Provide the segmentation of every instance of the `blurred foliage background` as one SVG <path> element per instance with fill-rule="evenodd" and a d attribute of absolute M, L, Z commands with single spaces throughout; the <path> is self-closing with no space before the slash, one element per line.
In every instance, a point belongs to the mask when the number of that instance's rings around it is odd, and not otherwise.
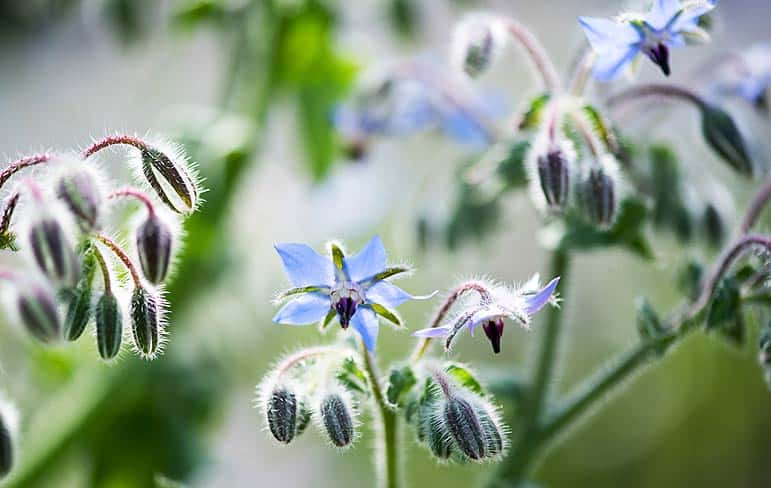
<path fill-rule="evenodd" d="M 321 438 L 310 434 L 288 447 L 277 449 L 252 406 L 253 388 L 278 352 L 319 340 L 313 328 L 282 328 L 271 324 L 273 291 L 285 283 L 271 243 L 288 239 L 316 244 L 341 237 L 354 249 L 378 231 L 395 260 L 410 259 L 420 271 L 403 285 L 415 293 L 447 288 L 463 276 L 487 274 L 503 280 L 520 280 L 545 266 L 537 239 L 538 218 L 525 192 L 506 198 L 485 238 L 456 241 L 451 251 L 441 242 L 421 242 L 418 221 L 444 218 L 452 212 L 457 170 L 473 153 L 433 133 L 379 142 L 361 162 L 348 161 L 328 121 L 331 108 L 348 93 L 363 69 L 416 54 L 443 60 L 454 20 L 471 7 L 512 14 L 533 28 L 563 67 L 582 43 L 576 16 L 615 14 L 620 3 L 608 0 L 543 2 L 514 1 L 390 0 L 355 2 L 327 0 L 0 0 L 0 151 L 10 157 L 42 148 L 70 148 L 112 130 L 161 133 L 179 140 L 200 166 L 209 190 L 203 210 L 188 222 L 187 247 L 168 296 L 173 305 L 168 352 L 152 364 L 127 356 L 115 366 L 97 363 L 90 336 L 69 347 L 43 349 L 7 323 L 0 328 L 0 384 L 23 412 L 21 467 L 8 487 L 124 487 L 171 486 L 158 476 L 199 486 L 367 486 L 370 482 L 371 435 L 365 432 L 357 448 L 342 455 L 324 447 Z M 758 370 L 754 347 L 737 348 L 698 334 L 637 379 L 550 451 L 537 473 L 537 481 L 553 486 L 770 486 L 771 396 Z M 645 293 L 661 310 L 675 305 L 673 271 L 684 256 L 710 253 L 663 236 L 654 240 L 654 265 L 621 251 L 580 255 L 566 308 L 569 317 L 558 389 L 563 391 L 635 338 L 634 298 Z M 680 80 L 708 56 L 764 39 L 768 9 L 766 0 L 721 1 L 712 45 L 675 52 Z M 700 142 L 688 109 L 666 112 L 644 127 L 644 136 L 676 145 L 685 161 L 684 173 L 697 180 L 705 170 L 735 187 L 739 208 L 752 187 L 723 168 Z M 505 372 L 523 367 L 537 334 L 508 328 L 504 355 L 492 358 L 484 341 L 463 341 L 452 355 Z M 487 467 L 435 466 L 407 435 L 407 475 L 412 485 L 469 486 Z M 511 51 L 484 83 L 512 108 L 535 92 L 524 63 Z M 400 357 L 410 341 L 407 333 L 383 330 L 379 356 Z M 411 302 L 402 311 L 411 329 L 422 327 L 431 307 Z M 769 135 L 768 122 L 745 108 L 744 119 L 758 141 Z"/>

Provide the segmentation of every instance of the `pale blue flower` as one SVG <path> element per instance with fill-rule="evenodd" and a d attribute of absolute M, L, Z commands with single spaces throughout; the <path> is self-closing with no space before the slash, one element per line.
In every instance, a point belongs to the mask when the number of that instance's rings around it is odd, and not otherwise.
<path fill-rule="evenodd" d="M 322 321 L 325 326 L 336 316 L 344 330 L 350 325 L 360 334 L 368 350 L 374 350 L 379 330 L 379 315 L 400 326 L 400 319 L 394 310 L 403 303 L 412 299 L 426 299 L 433 295 L 422 297 L 413 296 L 391 283 L 386 279 L 411 271 L 407 266 L 388 266 L 386 251 L 380 238 L 376 236 L 357 254 L 347 258 L 336 244 L 331 245 L 331 258 L 323 256 L 305 244 L 287 243 L 275 245 L 293 288 L 281 294 L 278 300 L 291 299 L 278 312 L 273 319 L 275 323 L 291 325 L 306 325 Z"/>
<path fill-rule="evenodd" d="M 615 19 L 579 17 L 579 21 L 597 57 L 594 67 L 594 77 L 601 81 L 613 80 L 641 54 L 647 55 L 668 77 L 670 73 L 669 56 L 669 49 L 684 46 L 687 41 L 707 38 L 706 34 L 698 25 L 699 18 L 716 7 L 717 0 L 688 1 L 674 0 L 654 0 L 651 10 L 645 15 L 628 14 Z"/>
<path fill-rule="evenodd" d="M 423 329 L 415 332 L 413 336 L 434 338 L 445 337 L 448 350 L 458 332 L 467 327 L 472 337 L 477 327 L 481 324 L 496 354 L 500 352 L 500 342 L 503 332 L 505 319 L 510 319 L 522 326 L 529 329 L 532 315 L 539 311 L 546 305 L 550 303 L 556 306 L 557 302 L 555 291 L 559 281 L 559 277 L 554 278 L 541 289 L 537 273 L 526 283 L 520 287 L 497 286 L 490 289 L 489 295 L 484 295 L 477 301 L 467 303 L 450 319 L 448 324 L 439 327 Z"/>
<path fill-rule="evenodd" d="M 769 100 L 769 93 L 771 89 L 771 42 L 763 42 L 754 45 L 742 52 L 726 58 L 723 64 L 728 68 L 718 76 L 718 80 L 713 87 L 719 94 L 740 97 L 760 109 L 768 110 Z"/>

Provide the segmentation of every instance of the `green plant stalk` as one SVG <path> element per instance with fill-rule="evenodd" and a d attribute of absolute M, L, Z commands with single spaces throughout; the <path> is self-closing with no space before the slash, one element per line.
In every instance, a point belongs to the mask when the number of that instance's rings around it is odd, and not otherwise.
<path fill-rule="evenodd" d="M 391 407 L 384 395 L 379 382 L 379 376 L 371 355 L 362 342 L 362 354 L 373 397 L 373 404 L 380 422 L 379 429 L 375 430 L 378 437 L 375 458 L 376 467 L 379 471 L 378 483 L 381 488 L 398 488 L 401 484 L 400 464 L 398 454 L 398 418 L 396 410 Z"/>

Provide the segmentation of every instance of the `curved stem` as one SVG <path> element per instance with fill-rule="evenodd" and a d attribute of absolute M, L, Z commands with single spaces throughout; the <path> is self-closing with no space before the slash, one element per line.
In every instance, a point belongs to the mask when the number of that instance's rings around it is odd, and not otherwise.
<path fill-rule="evenodd" d="M 744 217 L 739 227 L 738 232 L 740 235 L 748 232 L 755 224 L 771 198 L 771 176 L 768 176 L 753 198 L 747 209 Z"/>
<path fill-rule="evenodd" d="M 383 393 L 382 389 L 379 383 L 379 377 L 372 356 L 361 341 L 362 354 L 366 371 L 369 378 L 369 382 L 372 390 L 373 402 L 376 412 L 380 418 L 380 429 L 377 430 L 378 444 L 376 451 L 376 466 L 379 471 L 379 487 L 384 488 L 397 488 L 401 484 L 398 440 L 398 420 L 397 413 L 389 404 Z"/>
<path fill-rule="evenodd" d="M 155 209 L 152 200 L 143 192 L 134 188 L 123 188 L 112 193 L 106 198 L 111 199 L 115 199 L 123 197 L 127 197 L 136 199 L 143 203 L 151 217 L 155 215 Z"/>
<path fill-rule="evenodd" d="M 34 155 L 20 159 L 9 164 L 10 165 L 0 172 L 0 188 L 15 174 L 23 169 L 36 165 L 50 161 L 51 157 L 48 153 L 44 153 L 42 154 Z"/>
<path fill-rule="evenodd" d="M 10 229 L 12 218 L 20 196 L 20 193 L 17 191 L 11 194 L 7 199 L 3 208 L 2 213 L 0 217 L 0 234 L 6 234 Z"/>
<path fill-rule="evenodd" d="M 490 300 L 490 292 L 484 284 L 476 281 L 471 281 L 462 284 L 452 290 L 438 310 L 430 323 L 430 328 L 435 328 L 439 326 L 457 300 L 466 293 L 470 291 L 476 291 L 482 300 Z M 425 337 L 420 339 L 411 357 L 411 362 L 417 362 L 423 357 L 433 339 L 429 337 Z"/>
<path fill-rule="evenodd" d="M 646 84 L 644 85 L 636 86 L 623 91 L 608 98 L 606 104 L 611 107 L 625 103 L 633 100 L 650 96 L 661 96 L 681 99 L 689 102 L 701 110 L 707 107 L 707 103 L 701 96 L 687 88 L 679 86 L 666 84 Z"/>
<path fill-rule="evenodd" d="M 136 287 L 138 288 L 142 286 L 141 280 L 138 272 L 135 266 L 129 257 L 125 252 L 118 244 L 105 235 L 101 234 L 96 238 L 112 251 L 122 262 L 129 272 Z"/>
<path fill-rule="evenodd" d="M 505 18 L 501 20 L 507 31 L 510 35 L 519 41 L 535 65 L 540 74 L 547 91 L 554 93 L 560 88 L 560 84 L 556 69 L 551 59 L 547 54 L 543 46 L 533 33 L 522 24 L 513 18 Z"/>
<path fill-rule="evenodd" d="M 116 135 L 112 136 L 109 136 L 95 142 L 82 152 L 82 158 L 85 159 L 101 150 L 114 145 L 128 145 L 136 148 L 140 150 L 146 150 L 149 146 L 143 141 L 136 137 L 127 135 Z"/>
<path fill-rule="evenodd" d="M 585 141 L 587 146 L 594 157 L 594 162 L 599 163 L 599 158 L 604 152 L 601 147 L 602 145 L 586 120 L 585 116 L 581 113 L 573 112 L 570 114 Z"/>
<path fill-rule="evenodd" d="M 582 96 L 585 90 L 587 82 L 596 58 L 596 55 L 593 50 L 587 48 L 584 51 L 579 60 L 575 65 L 575 69 L 570 79 L 568 86 L 568 92 L 575 96 Z"/>
<path fill-rule="evenodd" d="M 280 376 L 284 374 L 297 364 L 307 359 L 318 356 L 335 353 L 341 351 L 337 348 L 328 346 L 318 346 L 320 347 L 307 348 L 290 355 L 283 359 L 279 364 L 276 369 L 277 374 Z"/>
<path fill-rule="evenodd" d="M 93 250 L 94 256 L 101 270 L 103 279 L 103 284 L 105 293 L 111 293 L 111 280 L 109 270 L 106 262 L 103 255 L 97 246 L 93 246 Z"/>

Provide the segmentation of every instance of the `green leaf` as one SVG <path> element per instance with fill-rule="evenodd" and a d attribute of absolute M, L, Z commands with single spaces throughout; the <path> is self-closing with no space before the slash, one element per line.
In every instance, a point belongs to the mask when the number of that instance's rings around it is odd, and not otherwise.
<path fill-rule="evenodd" d="M 679 290 L 691 301 L 695 301 L 701 292 L 704 269 L 702 264 L 694 259 L 690 259 L 679 269 L 677 276 L 677 285 Z"/>
<path fill-rule="evenodd" d="M 496 173 L 504 185 L 505 189 L 512 189 L 525 187 L 528 183 L 528 177 L 525 165 L 525 159 L 530 147 L 530 142 L 526 140 L 513 143 L 509 149 L 507 157 L 500 161 Z"/>
<path fill-rule="evenodd" d="M 375 303 L 370 304 L 374 312 L 379 315 L 395 325 L 399 326 L 403 325 L 400 319 L 396 313 L 379 304 Z"/>
<path fill-rule="evenodd" d="M 640 337 L 644 342 L 657 343 L 654 350 L 659 355 L 664 353 L 668 344 L 664 339 L 670 336 L 670 331 L 666 328 L 649 302 L 645 298 L 641 298 L 638 302 L 637 311 L 637 327 Z"/>
<path fill-rule="evenodd" d="M 540 123 L 543 110 L 550 100 L 550 95 L 546 93 L 537 96 L 531 100 L 526 111 L 523 115 L 519 125 L 519 130 L 529 130 L 537 128 Z"/>
<path fill-rule="evenodd" d="M 484 389 L 482 386 L 474 376 L 467 368 L 460 364 L 452 363 L 445 367 L 445 371 L 457 381 L 460 385 L 481 396 L 485 395 Z"/>
<path fill-rule="evenodd" d="M 702 109 L 702 132 L 705 139 L 715 152 L 735 170 L 746 176 L 753 176 L 753 165 L 743 138 L 732 117 L 725 111 L 718 107 L 706 104 Z"/>
<path fill-rule="evenodd" d="M 720 282 L 712 298 L 708 312 L 706 322 L 706 326 L 707 330 L 717 331 L 725 338 L 738 346 L 744 342 L 745 332 L 745 327 L 743 318 L 741 314 L 741 297 L 739 283 L 732 277 L 727 277 Z"/>
<path fill-rule="evenodd" d="M 582 109 L 589 121 L 596 134 L 603 143 L 610 154 L 617 154 L 620 149 L 619 144 L 611 125 L 599 111 L 594 107 L 590 105 L 585 105 Z"/>
<path fill-rule="evenodd" d="M 402 366 L 404 367 L 392 369 L 389 375 L 389 381 L 386 390 L 386 397 L 389 403 L 393 405 L 402 405 L 401 399 L 416 385 L 417 381 L 413 371 L 410 366 Z"/>
<path fill-rule="evenodd" d="M 344 360 L 341 367 L 336 376 L 337 380 L 344 386 L 350 390 L 361 393 L 368 393 L 368 380 L 366 375 L 359 367 L 353 358 L 348 357 Z"/>

